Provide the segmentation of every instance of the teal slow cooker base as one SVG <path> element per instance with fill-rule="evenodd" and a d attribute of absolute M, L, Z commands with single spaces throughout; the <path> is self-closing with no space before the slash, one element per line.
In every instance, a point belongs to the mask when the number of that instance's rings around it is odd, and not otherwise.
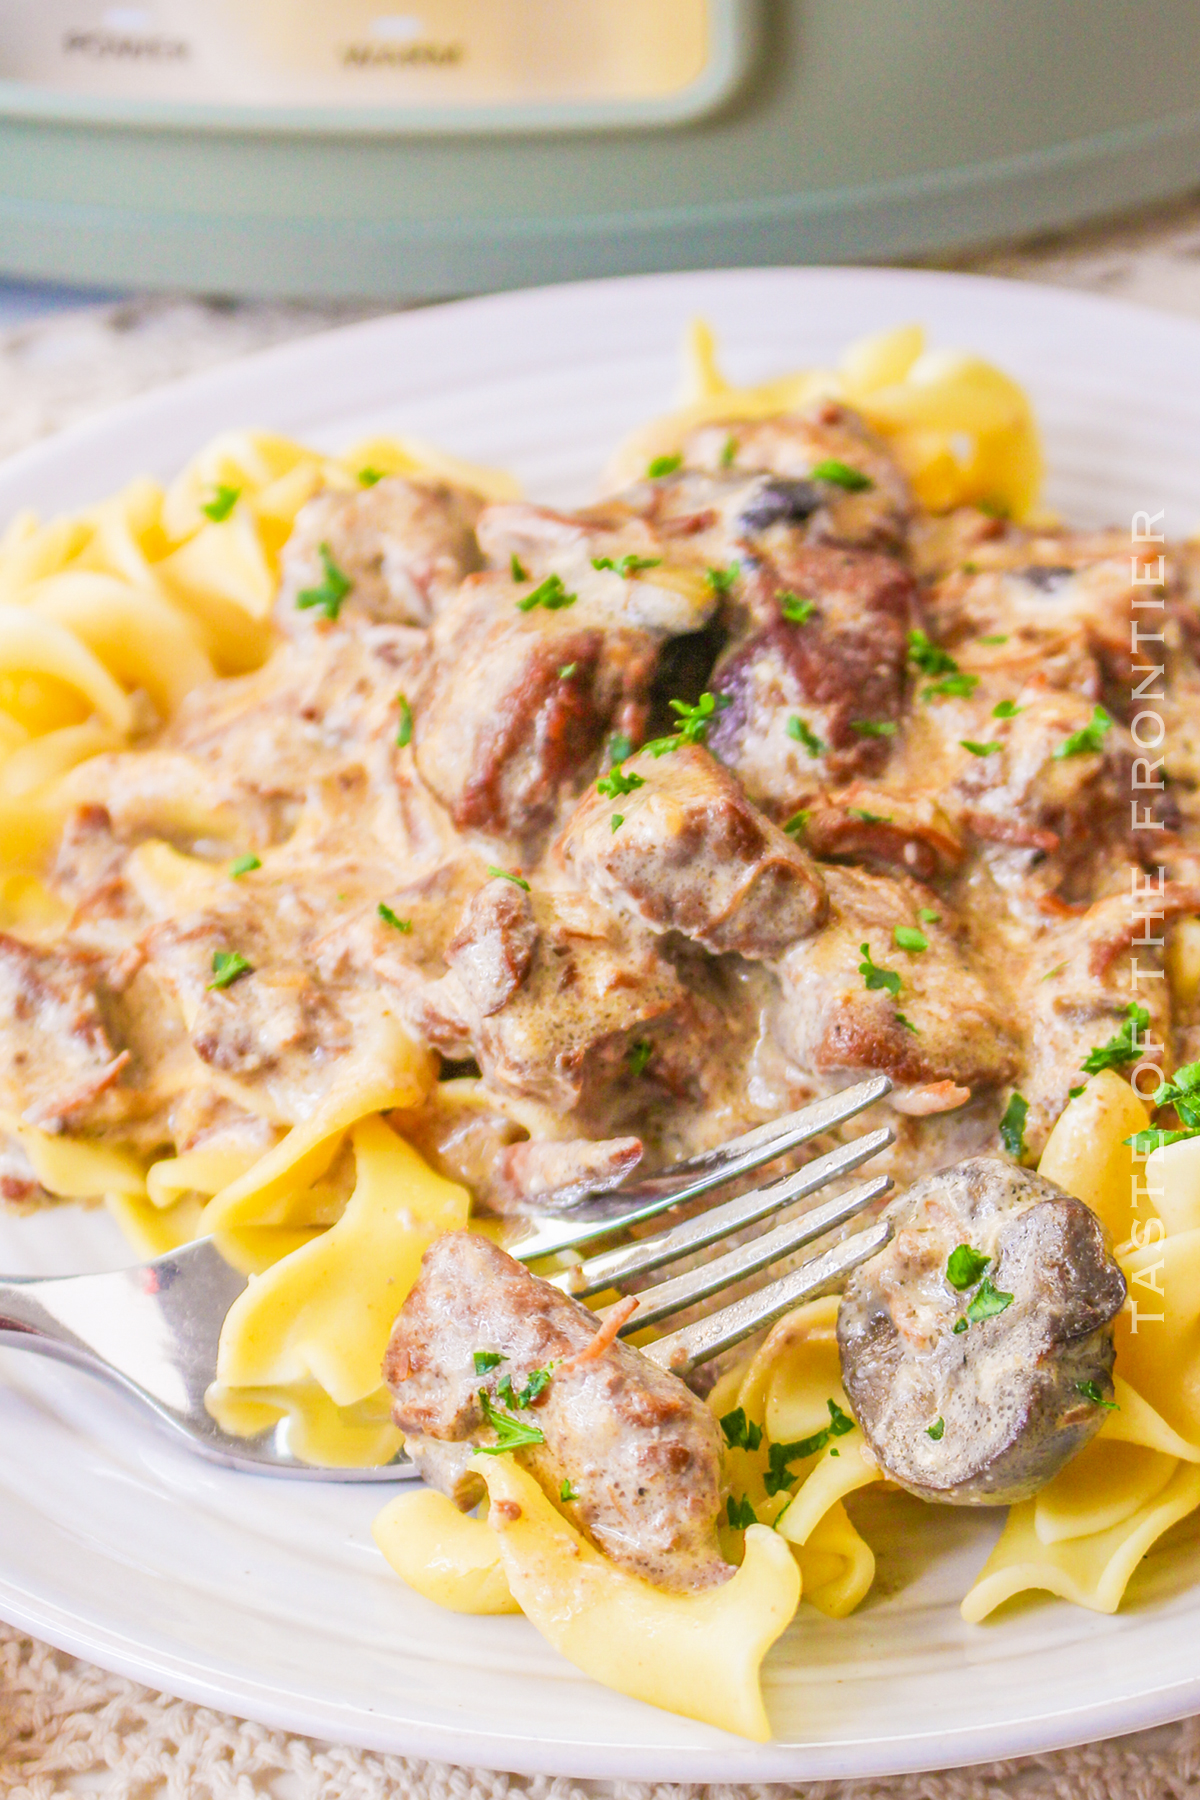
<path fill-rule="evenodd" d="M 1200 9 L 1193 0 L 1003 0 L 768 0 L 760 43 L 745 83 L 712 117 L 657 128 L 445 136 L 227 131 L 0 118 L 0 271 L 13 275 L 123 286 L 298 296 L 420 298 L 606 274 L 743 264 L 883 259 L 1017 235 L 1163 198 L 1200 183 Z"/>

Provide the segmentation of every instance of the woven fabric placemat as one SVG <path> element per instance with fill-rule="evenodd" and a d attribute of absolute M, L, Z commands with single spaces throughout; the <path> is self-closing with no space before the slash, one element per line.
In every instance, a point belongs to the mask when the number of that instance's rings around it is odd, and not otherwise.
<path fill-rule="evenodd" d="M 105 1800 L 473 1800 L 775 1800 L 794 1794 L 806 1800 L 1200 1800 L 1200 1718 L 1119 1739 L 1034 1758 L 924 1775 L 832 1783 L 741 1787 L 592 1782 L 527 1777 L 368 1752 L 287 1735 L 164 1695 L 81 1662 L 0 1623 L 0 1797 L 4 1800 L 48 1800 L 61 1795 L 99 1795 Z M 131 300 L 26 324 L 0 336 L 0 456 L 150 387 L 262 347 L 370 315 L 379 308 L 277 303 L 238 303 L 171 296 Z M 1135 218 L 1022 246 L 938 260 L 939 266 L 1078 287 L 1200 316 L 1200 197 Z"/>

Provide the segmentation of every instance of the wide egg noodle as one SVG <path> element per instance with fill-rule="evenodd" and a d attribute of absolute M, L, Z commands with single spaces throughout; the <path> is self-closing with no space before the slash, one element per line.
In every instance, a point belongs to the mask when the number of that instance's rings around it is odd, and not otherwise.
<path fill-rule="evenodd" d="M 482 1615 L 520 1612 L 507 1581 L 499 1538 L 483 1518 L 461 1512 L 446 1495 L 424 1488 L 398 1496 L 377 1516 L 371 1529 L 375 1542 L 392 1569 L 407 1585 L 436 1605 L 461 1613 Z"/>
<path fill-rule="evenodd" d="M 1168 1528 L 1200 1505 L 1200 1158 L 1195 1141 L 1164 1147 L 1145 1159 L 1144 1178 L 1126 1138 L 1150 1125 L 1146 1110 L 1133 1090 L 1112 1071 L 1103 1071 L 1068 1105 L 1047 1142 L 1039 1171 L 1093 1207 L 1111 1232 L 1139 1319 L 1128 1302 L 1115 1324 L 1114 1407 L 1097 1437 L 1033 1498 L 1010 1509 L 1004 1532 L 962 1605 L 964 1619 L 977 1622 L 1019 1592 L 1042 1589 L 1099 1612 L 1115 1612 L 1138 1564 Z"/>

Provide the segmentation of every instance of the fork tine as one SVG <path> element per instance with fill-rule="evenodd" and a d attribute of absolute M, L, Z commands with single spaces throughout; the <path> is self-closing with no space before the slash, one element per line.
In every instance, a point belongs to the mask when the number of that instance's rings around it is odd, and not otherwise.
<path fill-rule="evenodd" d="M 774 1184 L 711 1207 L 694 1218 L 658 1234 L 595 1255 L 557 1280 L 557 1284 L 577 1298 L 584 1298 L 700 1250 L 818 1191 L 836 1178 L 850 1173 L 894 1141 L 896 1133 L 886 1126 L 823 1155 Z"/>
<path fill-rule="evenodd" d="M 661 1283 L 639 1296 L 641 1305 L 625 1329 L 625 1334 L 636 1332 L 728 1288 L 811 1243 L 858 1214 L 893 1185 L 890 1176 L 878 1175 L 811 1211 L 799 1215 L 672 1280 Z"/>
<path fill-rule="evenodd" d="M 531 1235 L 509 1246 L 511 1255 L 527 1263 L 557 1251 L 580 1247 L 687 1202 L 756 1169 L 808 1141 L 848 1121 L 891 1091 L 892 1083 L 886 1075 L 877 1075 L 742 1135 L 728 1143 L 635 1186 L 619 1188 L 562 1216 L 531 1221 Z"/>
<path fill-rule="evenodd" d="M 872 1226 L 761 1289 L 661 1339 L 641 1347 L 642 1354 L 681 1377 L 701 1363 L 729 1349 L 762 1328 L 772 1324 L 804 1301 L 816 1297 L 885 1246 L 891 1237 L 892 1221 L 883 1217 Z"/>

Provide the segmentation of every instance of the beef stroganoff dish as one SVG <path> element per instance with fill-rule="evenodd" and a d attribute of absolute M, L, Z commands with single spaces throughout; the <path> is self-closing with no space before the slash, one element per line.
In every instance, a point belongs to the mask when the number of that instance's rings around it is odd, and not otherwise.
<path fill-rule="evenodd" d="M 466 1613 L 521 1613 L 587 1675 L 645 1701 L 763 1740 L 762 1660 L 803 1601 L 835 1623 L 872 1596 L 875 1533 L 914 1504 L 1008 1508 L 1002 1531 L 962 1603 L 974 1623 L 1026 1589 L 1112 1613 L 1140 1561 L 1200 1504 L 1200 550 L 1158 542 L 1153 521 L 1082 533 L 1038 511 L 1039 439 L 1026 396 L 1002 371 L 905 328 L 851 346 L 838 367 L 732 388 L 703 326 L 690 329 L 684 402 L 619 448 L 595 503 L 567 513 L 521 498 L 511 480 L 408 440 L 377 438 L 332 457 L 259 432 L 212 442 L 165 491 L 146 479 L 74 516 L 12 521 L 0 549 L 0 1192 L 10 1209 L 103 1202 L 144 1257 L 208 1234 L 250 1281 L 225 1323 L 210 1411 L 231 1432 L 282 1431 L 302 1459 L 352 1466 L 410 1455 L 425 1479 L 387 1504 L 374 1530 L 385 1564 L 427 1600 Z M 808 1303 L 691 1386 L 640 1353 L 636 1312 L 598 1314 L 513 1257 L 527 1219 L 672 1165 L 876 1071 L 890 1077 L 892 1239 L 834 1294 Z"/>

